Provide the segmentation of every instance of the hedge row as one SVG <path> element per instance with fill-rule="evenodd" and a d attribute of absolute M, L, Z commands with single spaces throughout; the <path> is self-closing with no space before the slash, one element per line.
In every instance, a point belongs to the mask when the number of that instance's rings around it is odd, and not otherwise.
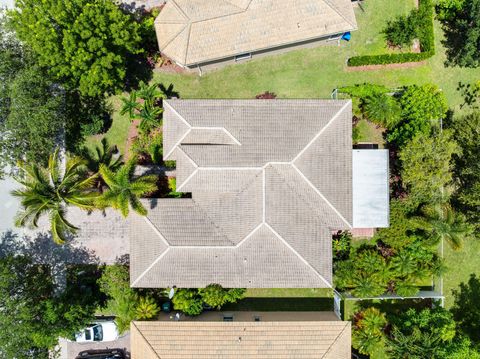
<path fill-rule="evenodd" d="M 433 21 L 434 13 L 434 8 L 431 0 L 421 0 L 419 4 L 418 13 L 420 20 L 420 26 L 418 29 L 418 37 L 420 42 L 421 52 L 419 53 L 411 53 L 391 54 L 375 55 L 357 56 L 349 58 L 348 62 L 348 66 L 380 65 L 396 63 L 417 62 L 425 60 L 431 57 L 435 54 L 434 34 L 434 25 Z"/>

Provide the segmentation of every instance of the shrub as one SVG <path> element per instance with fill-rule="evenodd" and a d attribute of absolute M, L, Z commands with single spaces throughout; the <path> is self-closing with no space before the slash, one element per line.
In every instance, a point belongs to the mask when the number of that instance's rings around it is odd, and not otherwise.
<path fill-rule="evenodd" d="M 150 133 L 141 132 L 135 139 L 132 144 L 131 151 L 132 155 L 145 158 L 149 162 L 156 164 L 162 164 L 163 160 L 163 133 L 159 131 L 155 131 Z"/>
<path fill-rule="evenodd" d="M 267 91 L 263 93 L 255 96 L 256 99 L 276 99 L 277 97 L 277 95 L 276 94 L 272 92 Z"/>
<path fill-rule="evenodd" d="M 402 111 L 401 115 L 402 119 L 397 126 L 393 127 L 387 136 L 387 140 L 401 148 L 410 140 L 419 134 L 429 135 L 434 125 L 439 126 L 441 120 L 445 115 L 448 109 L 447 101 L 443 93 L 434 85 L 427 84 L 422 86 L 413 85 L 406 88 L 399 100 Z"/>
<path fill-rule="evenodd" d="M 387 22 L 387 25 L 383 32 L 385 35 L 387 42 L 395 46 L 411 46 L 414 38 L 417 36 L 418 21 L 417 10 L 413 10 L 408 16 L 401 15 L 394 20 Z"/>
<path fill-rule="evenodd" d="M 196 289 L 191 289 L 180 288 L 176 292 L 172 300 L 173 305 L 175 310 L 181 311 L 190 316 L 196 316 L 202 313 L 203 309 L 203 301 Z"/>
<path fill-rule="evenodd" d="M 136 319 L 136 309 L 138 301 L 138 297 L 134 290 L 129 286 L 129 271 L 128 267 L 120 265 L 112 265 L 106 267 L 101 277 L 98 281 L 99 286 L 101 291 L 106 294 L 109 298 L 104 309 L 107 312 L 116 316 L 115 321 L 118 327 L 119 333 L 123 333 L 129 329 L 131 321 Z"/>
<path fill-rule="evenodd" d="M 410 296 L 418 292 L 418 287 L 414 284 L 419 281 L 427 279 L 440 274 L 443 270 L 443 262 L 436 253 L 436 249 L 428 247 L 419 239 L 415 238 L 416 240 L 399 250 L 386 249 L 379 245 L 367 244 L 351 250 L 347 259 L 334 262 L 335 286 L 340 290 L 349 292 L 356 297 L 373 297 L 381 295 L 387 292 L 395 293 L 401 296 Z"/>
<path fill-rule="evenodd" d="M 349 255 L 351 245 L 352 237 L 351 233 L 347 231 L 338 231 L 333 237 L 332 247 L 333 245 L 333 256 L 335 260 L 340 260 L 348 258 L 348 253 Z"/>
<path fill-rule="evenodd" d="M 153 298 L 147 296 L 145 297 L 140 297 L 137 306 L 135 310 L 136 315 L 136 319 L 144 320 L 154 318 L 160 311 L 160 309 Z"/>
<path fill-rule="evenodd" d="M 194 289 L 178 289 L 172 300 L 175 310 L 183 311 L 186 315 L 195 316 L 200 314 L 203 310 L 203 305 L 204 303 L 211 307 L 219 309 L 226 303 L 234 303 L 243 298 L 244 297 L 245 289 L 240 288 L 226 289 L 217 284 L 209 284 L 206 288 Z"/>
<path fill-rule="evenodd" d="M 375 96 L 389 92 L 388 88 L 382 85 L 371 84 L 369 83 L 362 84 L 357 84 L 353 86 L 348 86 L 339 88 L 339 93 L 349 94 L 351 97 L 363 99 L 369 97 Z"/>
<path fill-rule="evenodd" d="M 176 178 L 168 178 L 168 186 L 170 191 L 168 194 L 169 197 L 178 198 L 182 197 L 183 195 L 184 194 L 180 192 L 176 192 Z"/>
<path fill-rule="evenodd" d="M 243 298 L 245 290 L 241 288 L 235 289 L 225 289 L 221 286 L 217 284 L 212 284 L 203 289 L 198 289 L 199 293 L 203 300 L 205 304 L 215 308 L 220 309 L 224 304 L 229 303 L 234 303 L 239 300 Z"/>
<path fill-rule="evenodd" d="M 105 123 L 105 119 L 100 117 L 93 117 L 90 122 L 81 125 L 81 133 L 82 137 L 86 137 L 96 135 L 104 132 Z"/>
<path fill-rule="evenodd" d="M 362 354 L 368 355 L 373 353 L 378 347 L 383 347 L 385 342 L 385 335 L 384 330 L 387 324 L 386 315 L 375 308 L 371 307 L 354 315 L 353 322 L 352 346 Z"/>
<path fill-rule="evenodd" d="M 417 16 L 418 18 L 417 36 L 420 42 L 421 52 L 419 53 L 410 53 L 390 54 L 376 55 L 356 56 L 348 59 L 348 66 L 382 65 L 396 63 L 417 62 L 425 60 L 431 57 L 435 54 L 434 34 L 433 15 L 433 5 L 431 0 L 420 0 Z"/>

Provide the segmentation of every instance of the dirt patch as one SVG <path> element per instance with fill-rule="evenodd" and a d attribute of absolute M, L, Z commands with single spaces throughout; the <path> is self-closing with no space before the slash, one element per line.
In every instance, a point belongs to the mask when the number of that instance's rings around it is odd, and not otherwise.
<path fill-rule="evenodd" d="M 177 65 L 176 63 L 169 59 L 165 57 L 160 57 L 160 58 L 156 64 L 154 70 L 153 69 L 154 72 L 167 73 L 186 73 L 185 69 Z"/>
<path fill-rule="evenodd" d="M 138 126 L 140 122 L 140 120 L 138 119 L 134 119 L 136 120 L 133 120 L 129 128 L 125 152 L 124 156 L 127 161 L 131 153 L 130 149 L 134 140 L 138 137 L 139 131 Z"/>
<path fill-rule="evenodd" d="M 399 63 L 392 64 L 376 65 L 372 65 L 356 66 L 346 67 L 345 72 L 367 71 L 381 70 L 388 69 L 392 69 L 409 68 L 418 67 L 426 64 L 426 63 L 425 59 L 424 61 L 415 62 Z"/>
<path fill-rule="evenodd" d="M 419 53 L 421 52 L 421 48 L 419 39 L 414 39 L 413 42 L 411 50 L 411 52 L 415 53 Z"/>

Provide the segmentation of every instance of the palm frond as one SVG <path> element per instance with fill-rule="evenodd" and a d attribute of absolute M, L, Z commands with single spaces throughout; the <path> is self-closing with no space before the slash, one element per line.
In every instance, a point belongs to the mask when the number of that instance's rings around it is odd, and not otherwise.
<path fill-rule="evenodd" d="M 103 180 L 107 185 L 108 187 L 113 188 L 116 186 L 116 178 L 115 173 L 108 168 L 108 167 L 103 164 L 101 164 L 99 170 L 99 172 Z"/>
<path fill-rule="evenodd" d="M 56 148 L 53 154 L 49 156 L 48 163 L 48 167 L 49 175 L 54 185 L 58 185 L 61 181 L 60 170 L 58 160 L 58 156 L 59 150 L 60 149 Z"/>
<path fill-rule="evenodd" d="M 146 209 L 138 198 L 134 196 L 131 196 L 130 199 L 130 204 L 133 210 L 140 215 L 145 216 L 148 214 L 147 209 Z"/>

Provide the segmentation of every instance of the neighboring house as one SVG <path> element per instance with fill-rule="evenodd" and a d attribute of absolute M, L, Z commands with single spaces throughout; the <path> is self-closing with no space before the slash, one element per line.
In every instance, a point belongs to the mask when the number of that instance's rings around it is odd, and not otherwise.
<path fill-rule="evenodd" d="M 244 60 L 267 53 L 283 51 L 298 47 L 312 46 L 328 39 L 339 38 L 343 33 L 357 29 L 353 7 L 350 0 L 209 0 L 168 0 L 155 22 L 157 37 L 161 53 L 171 59 L 180 66 L 190 69 L 221 65 L 228 62 Z"/>
<path fill-rule="evenodd" d="M 214 282 L 228 288 L 315 288 L 332 286 L 332 232 L 360 227 L 388 227 L 388 158 L 386 150 L 352 150 L 352 106 L 349 100 L 168 100 L 164 104 L 164 160 L 176 160 L 177 191 L 192 193 L 192 198 L 145 200 L 149 211 L 147 217 L 133 216 L 130 231 L 131 286 L 136 287 L 203 287 Z M 362 161 L 356 165 L 352 158 L 365 159 L 364 152 L 377 153 L 376 163 Z"/>
<path fill-rule="evenodd" d="M 218 312 L 203 313 L 196 321 L 188 319 L 179 321 L 168 320 L 143 322 L 131 322 L 131 359 L 171 359 L 175 358 L 190 359 L 219 359 L 223 358 L 236 359 L 258 358 L 271 359 L 291 358 L 314 359 L 351 359 L 351 323 L 335 320 L 333 313 L 323 312 L 265 312 L 261 313 L 245 312 L 236 312 L 227 314 L 234 321 L 224 321 L 224 316 Z"/>

